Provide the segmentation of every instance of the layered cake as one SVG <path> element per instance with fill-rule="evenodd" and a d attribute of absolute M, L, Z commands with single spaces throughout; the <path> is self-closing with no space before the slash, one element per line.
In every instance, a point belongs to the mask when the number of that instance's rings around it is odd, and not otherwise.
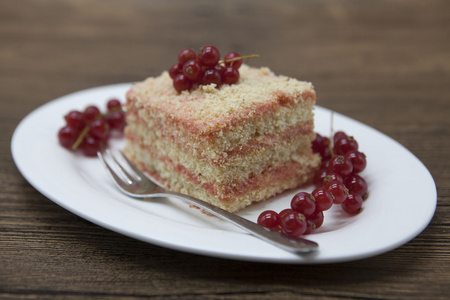
<path fill-rule="evenodd" d="M 283 76 L 277 76 L 267 68 L 253 68 L 242 64 L 239 81 L 235 84 L 217 87 L 213 84 L 200 86 L 195 89 L 180 92 L 175 90 L 168 72 L 133 85 L 126 95 L 126 144 L 123 151 L 128 158 L 169 190 L 191 195 L 231 212 L 235 212 L 257 201 L 265 200 L 288 189 L 295 188 L 309 181 L 320 164 L 320 157 L 311 151 L 311 141 L 315 138 L 313 106 L 317 97 L 312 84 Z"/>

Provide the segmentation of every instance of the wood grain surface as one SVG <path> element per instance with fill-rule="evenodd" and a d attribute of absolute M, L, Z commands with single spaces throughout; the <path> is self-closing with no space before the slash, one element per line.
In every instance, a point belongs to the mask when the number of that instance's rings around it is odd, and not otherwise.
<path fill-rule="evenodd" d="M 449 299 L 450 295 L 450 137 L 450 1 L 429 0 L 364 1 L 350 0 L 259 1 L 105 0 L 26 0 L 18 1 L 0 0 L 0 299 Z M 438 203 L 435 215 L 429 226 L 415 239 L 389 253 L 354 262 L 320 265 L 283 265 L 233 261 L 178 252 L 128 238 L 93 224 L 63 209 L 36 191 L 21 175 L 13 162 L 10 147 L 11 137 L 20 120 L 36 108 L 56 98 L 79 90 L 102 85 L 136 81 L 159 74 L 171 66 L 180 48 L 196 48 L 211 43 L 224 50 L 261 55 L 251 65 L 268 66 L 275 72 L 314 82 L 319 97 L 318 104 L 349 116 L 379 130 L 401 143 L 419 158 L 431 172 L 437 186 Z M 420 189 L 420 186 L 401 186 L 405 189 Z"/>

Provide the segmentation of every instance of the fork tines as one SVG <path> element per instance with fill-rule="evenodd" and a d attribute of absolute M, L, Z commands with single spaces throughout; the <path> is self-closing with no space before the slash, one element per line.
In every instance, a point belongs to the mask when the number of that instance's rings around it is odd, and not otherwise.
<path fill-rule="evenodd" d="M 135 165 L 131 163 L 127 157 L 120 151 L 117 151 L 117 155 L 114 155 L 110 149 L 107 149 L 101 152 L 98 152 L 98 155 L 105 165 L 108 171 L 113 178 L 115 182 L 121 181 L 125 181 L 129 184 L 133 184 L 134 182 L 142 180 L 145 176 Z"/>

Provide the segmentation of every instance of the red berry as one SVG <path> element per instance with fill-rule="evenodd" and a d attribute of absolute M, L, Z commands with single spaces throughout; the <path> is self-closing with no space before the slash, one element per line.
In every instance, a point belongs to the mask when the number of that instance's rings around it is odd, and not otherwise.
<path fill-rule="evenodd" d="M 320 168 L 315 174 L 313 179 L 313 183 L 316 187 L 320 187 L 323 186 L 323 181 L 326 176 L 327 176 L 328 172 L 329 171 L 325 168 Z"/>
<path fill-rule="evenodd" d="M 353 168 L 352 174 L 354 174 L 362 172 L 366 167 L 367 163 L 365 154 L 356 150 L 346 152 L 345 156 L 347 159 L 351 161 Z"/>
<path fill-rule="evenodd" d="M 105 120 L 101 119 L 96 119 L 90 123 L 90 128 L 89 133 L 95 138 L 105 141 L 108 139 L 109 135 L 109 126 L 108 124 Z"/>
<path fill-rule="evenodd" d="M 184 49 L 180 51 L 178 55 L 178 63 L 182 65 L 181 66 L 190 60 L 194 60 L 198 57 L 197 56 L 194 50 L 190 49 Z"/>
<path fill-rule="evenodd" d="M 281 217 L 281 227 L 283 231 L 284 232 L 291 235 L 298 236 L 299 236 L 303 235 L 306 230 L 307 226 L 306 220 L 304 216 L 301 214 L 297 212 L 293 211 L 285 213 Z"/>
<path fill-rule="evenodd" d="M 68 126 L 64 126 L 66 127 L 61 128 L 58 133 L 58 138 L 60 145 L 66 148 L 70 149 L 76 141 L 81 131 L 73 127 Z"/>
<path fill-rule="evenodd" d="M 339 155 L 331 158 L 328 165 L 328 172 L 331 173 L 336 173 L 344 177 L 349 175 L 352 173 L 353 167 L 350 161 L 345 156 Z"/>
<path fill-rule="evenodd" d="M 216 84 L 216 86 L 220 86 L 222 83 L 222 81 L 221 76 L 218 70 L 214 69 L 208 69 L 204 72 L 202 80 L 202 84 L 207 85 L 212 84 Z"/>
<path fill-rule="evenodd" d="M 225 67 L 219 64 L 218 64 L 214 66 L 214 69 L 218 71 L 221 76 L 222 78 L 223 76 L 223 74 L 225 70 Z"/>
<path fill-rule="evenodd" d="M 292 198 L 291 203 L 291 208 L 295 211 L 300 213 L 307 217 L 311 215 L 315 212 L 316 208 L 314 198 L 312 198 L 310 193 L 304 192 L 299 192 Z"/>
<path fill-rule="evenodd" d="M 333 144 L 336 144 L 337 141 L 343 138 L 347 138 L 347 134 L 341 131 L 339 131 L 335 133 L 333 137 Z"/>
<path fill-rule="evenodd" d="M 104 119 L 108 124 L 111 129 L 119 130 L 123 130 L 125 126 L 126 122 L 125 117 L 125 113 L 122 111 L 114 111 L 110 113 L 106 115 L 105 115 Z"/>
<path fill-rule="evenodd" d="M 187 78 L 184 74 L 179 74 L 175 76 L 173 80 L 173 85 L 176 90 L 180 92 L 181 91 L 188 90 L 190 89 L 192 85 L 192 81 Z"/>
<path fill-rule="evenodd" d="M 242 59 L 238 59 L 236 58 L 242 57 L 236 52 L 228 52 L 224 57 L 224 62 L 226 67 L 230 66 L 236 69 L 236 70 L 239 69 L 242 64 Z M 231 59 L 234 59 L 231 61 L 227 61 Z M 233 60 L 235 59 L 237 59 L 237 60 Z"/>
<path fill-rule="evenodd" d="M 346 187 L 342 182 L 335 180 L 327 183 L 324 187 L 326 190 L 330 192 L 333 196 L 333 203 L 336 204 L 340 204 L 345 200 L 349 193 L 347 188 Z"/>
<path fill-rule="evenodd" d="M 363 201 L 362 197 L 358 194 L 356 194 L 350 193 L 345 200 L 341 205 L 344 211 L 350 214 L 356 214 L 360 212 L 362 208 Z"/>
<path fill-rule="evenodd" d="M 311 220 L 314 224 L 316 229 L 322 226 L 322 225 L 324 221 L 324 215 L 322 211 L 317 211 L 319 212 L 316 212 L 312 215 L 308 217 L 308 220 Z"/>
<path fill-rule="evenodd" d="M 176 76 L 177 75 L 182 73 L 183 65 L 184 64 L 177 63 L 173 65 L 172 65 L 170 69 L 169 70 L 169 75 L 173 80 Z"/>
<path fill-rule="evenodd" d="M 202 48 L 198 56 L 198 60 L 201 65 L 204 66 L 212 67 L 214 66 L 219 62 L 220 58 L 220 53 L 218 49 L 214 46 L 209 45 L 202 47 Z"/>
<path fill-rule="evenodd" d="M 353 174 L 345 179 L 345 184 L 350 193 L 359 194 L 363 199 L 367 198 L 368 186 L 365 180 L 360 176 L 356 174 Z"/>
<path fill-rule="evenodd" d="M 228 84 L 234 84 L 238 82 L 240 76 L 239 72 L 236 68 L 229 66 L 225 68 L 223 72 L 223 83 Z"/>
<path fill-rule="evenodd" d="M 313 221 L 308 219 L 306 220 L 307 226 L 307 227 L 304 233 L 304 235 L 307 235 L 312 233 L 312 232 L 316 227 Z"/>
<path fill-rule="evenodd" d="M 257 220 L 258 224 L 271 230 L 273 230 L 280 231 L 281 229 L 280 225 L 281 223 L 279 214 L 272 210 L 266 210 L 260 214 Z"/>
<path fill-rule="evenodd" d="M 84 128 L 86 124 L 84 120 L 84 116 L 82 112 L 76 110 L 72 110 L 64 117 L 66 122 L 67 126 L 77 129 L 81 129 L 80 130 Z"/>
<path fill-rule="evenodd" d="M 316 207 L 316 211 L 325 211 L 331 208 L 333 204 L 333 197 L 331 193 L 324 188 L 322 187 L 318 187 L 320 188 L 316 188 L 311 194 L 313 198 L 314 196 Z"/>
<path fill-rule="evenodd" d="M 97 118 L 101 115 L 100 109 L 96 106 L 92 105 L 85 108 L 83 115 L 86 122 L 90 122 Z"/>
<path fill-rule="evenodd" d="M 198 61 L 192 59 L 188 61 L 183 65 L 183 74 L 189 79 L 193 81 L 195 81 L 199 79 L 201 72 L 201 67 Z"/>
<path fill-rule="evenodd" d="M 358 149 L 358 144 L 356 140 L 352 137 L 350 136 L 351 137 L 342 138 L 336 141 L 333 148 L 334 149 L 334 153 L 338 155 L 343 155 L 348 152 L 351 151 L 357 151 Z"/>
<path fill-rule="evenodd" d="M 342 183 L 344 182 L 342 176 L 336 173 L 327 173 L 325 177 L 323 179 L 322 185 L 324 186 L 328 183 L 332 181 L 338 181 Z"/>
<path fill-rule="evenodd" d="M 280 210 L 279 216 L 281 217 L 286 214 L 289 213 L 293 212 L 294 210 L 292 208 L 288 208 L 286 209 L 285 209 L 281 211 Z"/>
<path fill-rule="evenodd" d="M 120 101 L 117 99 L 109 99 L 106 106 L 108 111 L 116 110 L 120 110 L 122 109 L 122 105 Z"/>
<path fill-rule="evenodd" d="M 93 157 L 97 156 L 97 152 L 102 149 L 103 144 L 100 140 L 88 135 L 89 136 L 86 136 L 82 143 L 80 147 L 84 155 L 91 157 Z"/>
<path fill-rule="evenodd" d="M 323 160 L 327 160 L 331 158 L 330 146 L 330 142 L 329 138 L 321 136 L 321 135 L 317 133 L 315 138 L 312 143 L 312 149 L 314 153 L 318 153 L 322 158 Z"/>

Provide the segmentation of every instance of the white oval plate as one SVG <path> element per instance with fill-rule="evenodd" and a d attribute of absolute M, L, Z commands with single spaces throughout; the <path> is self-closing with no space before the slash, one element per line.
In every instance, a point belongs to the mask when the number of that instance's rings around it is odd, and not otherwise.
<path fill-rule="evenodd" d="M 361 123 L 339 114 L 334 114 L 334 130 L 342 130 L 355 137 L 368 158 L 368 166 L 362 175 L 368 183 L 370 196 L 364 203 L 363 212 L 356 216 L 347 216 L 339 206 L 326 212 L 324 225 L 307 238 L 320 244 L 318 252 L 302 255 L 295 255 L 268 244 L 219 219 L 206 215 L 177 201 L 160 199 L 147 202 L 131 199 L 120 193 L 112 184 L 98 159 L 73 154 L 59 146 L 56 133 L 64 124 L 63 116 L 71 109 L 81 109 L 94 103 L 103 109 L 108 99 L 114 97 L 123 100 L 130 83 L 88 89 L 59 98 L 40 107 L 23 119 L 14 132 L 11 148 L 16 165 L 28 182 L 44 195 L 59 205 L 77 215 L 103 227 L 133 238 L 164 247 L 197 254 L 239 260 L 263 262 L 309 264 L 351 261 L 381 254 L 405 244 L 424 230 L 434 215 L 437 199 L 435 183 L 429 172 L 417 158 L 400 144 L 383 134 Z M 238 214 L 255 222 L 259 213 L 267 209 L 279 211 L 289 206 L 294 191 L 252 206 Z M 330 131 L 331 111 L 316 106 L 316 131 L 328 137 Z M 111 148 L 121 148 L 123 141 L 119 139 L 111 141 Z M 304 191 L 312 191 L 313 187 L 305 187 Z"/>

